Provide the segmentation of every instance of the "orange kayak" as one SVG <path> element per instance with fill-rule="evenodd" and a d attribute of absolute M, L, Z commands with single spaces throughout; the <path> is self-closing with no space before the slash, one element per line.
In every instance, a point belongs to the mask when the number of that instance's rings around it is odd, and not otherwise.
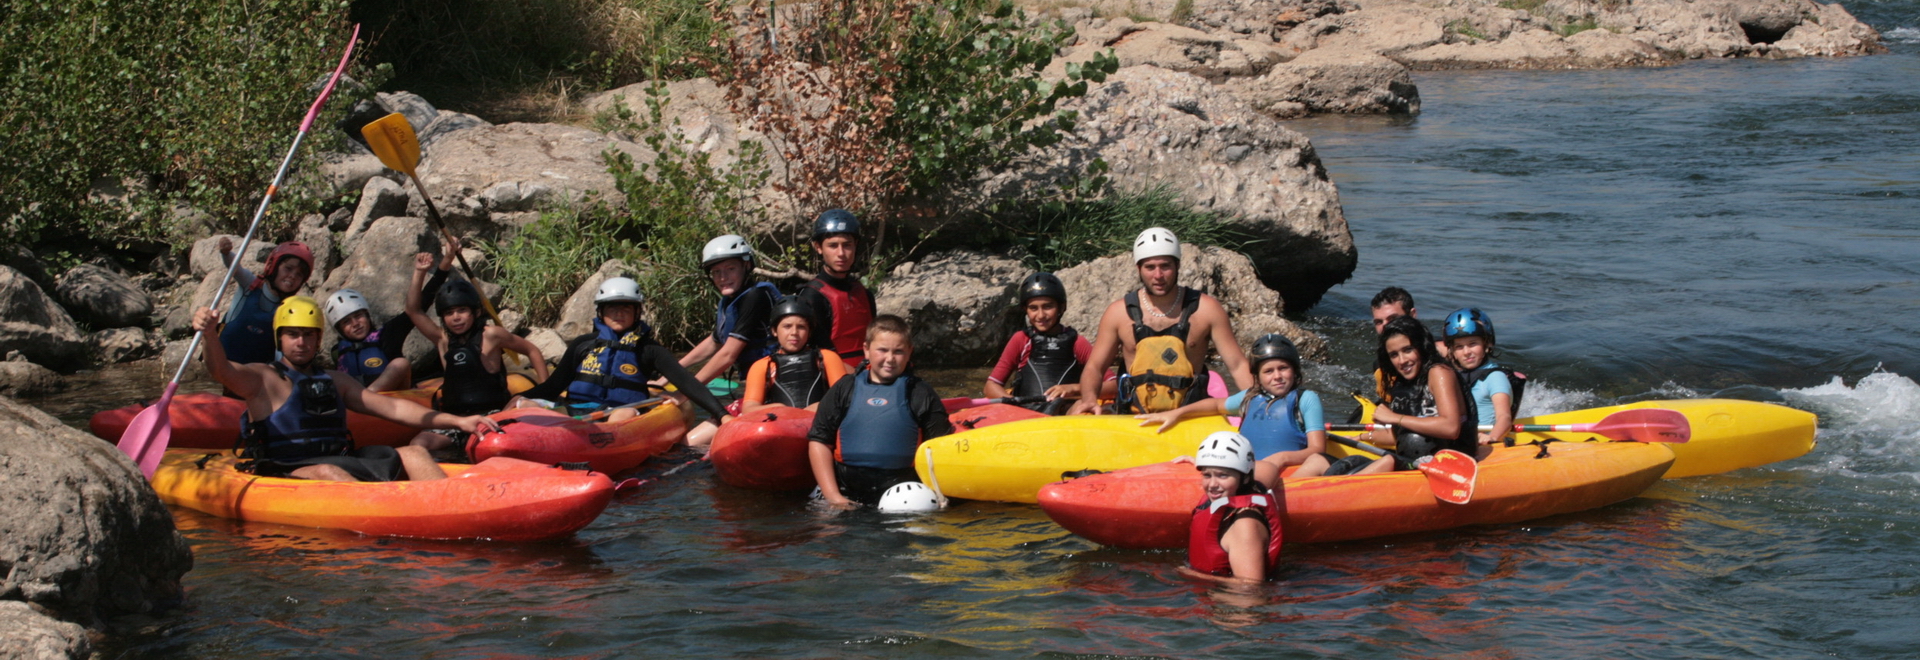
<path fill-rule="evenodd" d="M 468 447 L 469 453 L 476 462 L 499 456 L 550 464 L 566 462 L 587 462 L 594 470 L 612 475 L 631 470 L 651 457 L 667 451 L 684 439 L 688 429 L 679 407 L 669 401 L 658 404 L 628 420 L 616 423 L 591 422 L 579 420 L 560 412 L 538 408 L 513 409 L 489 415 L 503 426 L 502 432 L 481 434 Z"/>
<path fill-rule="evenodd" d="M 444 465 L 448 479 L 422 482 L 339 482 L 260 477 L 233 469 L 237 459 L 230 453 L 213 454 L 201 465 L 207 451 L 169 450 L 151 481 L 155 490 L 166 503 L 225 518 L 311 527 L 344 529 L 370 535 L 446 539 L 485 539 L 507 541 L 529 541 L 565 537 L 588 525 L 607 507 L 614 494 L 614 483 L 604 474 L 566 470 L 508 458 L 496 458 L 473 465 Z"/>
<path fill-rule="evenodd" d="M 1283 522 L 1286 542 L 1332 542 L 1438 530 L 1477 524 L 1503 524 L 1592 509 L 1633 498 L 1659 480 L 1675 459 L 1667 445 L 1631 443 L 1554 443 L 1547 458 L 1536 459 L 1537 447 L 1500 448 L 1479 465 L 1477 487 L 1469 504 L 1457 505 L 1437 501 L 1420 472 L 1406 471 L 1378 475 L 1322 477 L 1283 481 L 1285 508 Z M 1203 498 L 1199 477 L 1191 464 L 1160 463 L 1054 483 L 1039 490 L 1040 507 L 1063 528 L 1099 544 L 1124 548 L 1186 548 L 1191 513 Z"/>
<path fill-rule="evenodd" d="M 177 394 L 168 407 L 171 430 L 169 447 L 226 450 L 235 448 L 240 435 L 240 417 L 247 409 L 244 401 L 209 393 Z M 363 446 L 381 445 L 394 446 L 404 445 L 418 433 L 417 429 L 359 413 L 349 411 L 348 426 L 356 444 Z M 111 441 L 118 441 L 134 418 L 152 402 L 98 412 L 89 421 L 90 430 L 98 437 Z M 422 382 L 420 388 L 385 392 L 381 395 L 408 400 L 429 407 L 441 380 L 431 379 Z M 509 389 L 518 392 L 530 388 L 533 382 L 518 374 L 509 374 Z"/>
<path fill-rule="evenodd" d="M 722 482 L 737 487 L 758 490 L 803 490 L 816 486 L 809 460 L 807 434 L 814 420 L 814 413 L 802 409 L 781 406 L 752 412 L 721 426 L 714 438 L 708 456 Z M 957 432 L 1013 421 L 1043 417 L 1041 413 L 1008 404 L 990 404 L 983 406 L 955 410 L 948 415 Z"/>

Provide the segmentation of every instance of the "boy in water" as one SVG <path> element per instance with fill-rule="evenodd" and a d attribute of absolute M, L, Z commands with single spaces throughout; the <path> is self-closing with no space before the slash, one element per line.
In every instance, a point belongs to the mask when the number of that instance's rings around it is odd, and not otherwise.
<path fill-rule="evenodd" d="M 1494 329 L 1489 317 L 1477 308 L 1464 308 L 1450 314 L 1443 329 L 1444 340 L 1451 349 L 1451 356 L 1467 387 L 1478 420 L 1491 421 L 1490 430 L 1478 434 L 1480 450 L 1476 458 L 1483 458 L 1490 453 L 1492 444 L 1504 438 L 1514 421 L 1524 377 L 1492 361 L 1495 339 Z"/>
<path fill-rule="evenodd" d="M 1228 584 L 1252 584 L 1267 580 L 1277 567 L 1282 545 L 1279 495 L 1252 477 L 1255 465 L 1253 445 L 1238 433 L 1223 431 L 1210 434 L 1196 451 L 1194 463 L 1201 476 L 1204 498 L 1194 509 L 1190 523 L 1189 546 L 1189 566 L 1181 567 L 1182 574 Z"/>
<path fill-rule="evenodd" d="M 918 480 L 913 465 L 915 452 L 922 441 L 954 433 L 940 397 L 929 384 L 907 373 L 912 353 L 911 330 L 903 319 L 891 314 L 877 317 L 865 334 L 866 367 L 835 384 L 821 401 L 809 436 L 809 459 L 822 496 L 829 505 L 842 509 L 876 505 L 882 494 L 896 484 Z"/>
<path fill-rule="evenodd" d="M 310 250 L 301 242 L 287 242 L 279 245 L 270 252 L 263 266 L 264 275 L 259 277 L 244 268 L 234 269 L 235 282 L 240 289 L 226 317 L 218 339 L 228 359 L 243 364 L 275 362 L 276 339 L 272 330 L 273 317 L 282 301 L 297 294 L 304 286 L 311 273 L 313 258 Z M 235 257 L 231 239 L 223 236 L 217 245 L 224 263 L 230 264 Z"/>
<path fill-rule="evenodd" d="M 741 405 L 743 415 L 765 407 L 782 406 L 815 410 L 828 391 L 846 375 L 846 366 L 836 352 L 812 346 L 810 328 L 812 312 L 805 302 L 795 298 L 788 298 L 774 307 L 774 335 L 779 346 L 775 353 L 752 364 L 745 379 Z"/>
<path fill-rule="evenodd" d="M 1019 397 L 1044 397 L 1044 401 L 1026 404 L 1028 408 L 1057 415 L 1081 395 L 1081 376 L 1092 350 L 1091 344 L 1073 328 L 1059 324 L 1067 302 L 1064 284 L 1051 273 L 1037 273 L 1028 277 L 1020 287 L 1020 302 L 1029 325 L 1011 337 L 983 387 L 983 392 L 988 398 Z M 1016 373 L 1018 377 L 1011 395 L 1004 383 Z"/>
<path fill-rule="evenodd" d="M 479 290 L 464 280 L 451 280 L 436 295 L 435 308 L 440 320 L 437 324 L 423 310 L 421 291 L 428 272 L 434 268 L 434 254 L 418 253 L 412 283 L 407 292 L 406 312 L 422 336 L 434 343 L 445 366 L 443 385 L 435 397 L 435 408 L 459 415 L 487 414 L 504 408 L 513 396 L 508 387 L 503 352 L 510 350 L 524 355 L 531 363 L 537 379 L 543 381 L 548 377 L 547 364 L 538 347 L 502 328 L 489 325 L 482 314 L 483 302 Z M 431 450 L 445 449 L 466 438 L 464 433 L 421 432 L 410 443 Z M 448 251 L 458 248 L 449 244 Z"/>
<path fill-rule="evenodd" d="M 273 332 L 281 358 L 276 362 L 241 364 L 229 361 L 219 341 L 206 344 L 204 357 L 210 376 L 246 400 L 243 456 L 252 459 L 245 468 L 259 475 L 335 481 L 436 480 L 447 476 L 423 448 L 372 446 L 355 449 L 347 427 L 346 412 L 352 410 L 416 428 L 451 427 L 467 432 L 497 428 L 481 416 L 458 417 L 425 408 L 409 401 L 369 394 L 358 382 L 318 367 L 314 362 L 322 339 L 320 311 L 312 299 L 296 296 L 283 301 L 273 316 Z M 201 333 L 216 329 L 217 315 L 211 308 L 196 311 L 192 327 Z"/>

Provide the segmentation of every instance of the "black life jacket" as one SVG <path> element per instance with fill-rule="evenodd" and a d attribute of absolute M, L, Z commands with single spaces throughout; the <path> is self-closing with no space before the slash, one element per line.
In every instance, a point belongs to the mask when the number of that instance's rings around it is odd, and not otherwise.
<path fill-rule="evenodd" d="M 502 409 L 511 398 L 505 368 L 496 373 L 488 371 L 482 359 L 485 323 L 477 323 L 473 329 L 463 335 L 448 334 L 444 360 L 445 365 L 443 384 L 435 397 L 434 408 L 456 415 L 486 414 Z"/>
<path fill-rule="evenodd" d="M 1413 460 L 1432 455 L 1442 449 L 1453 449 L 1472 456 L 1478 447 L 1478 429 L 1477 410 L 1458 371 L 1450 368 L 1444 371 L 1459 382 L 1461 413 L 1461 427 L 1455 439 L 1431 438 L 1396 426 L 1395 431 L 1399 454 Z M 1431 366 L 1423 366 L 1420 379 L 1412 381 L 1402 381 L 1388 389 L 1391 399 L 1384 405 L 1397 413 L 1414 417 L 1438 417 L 1437 403 L 1427 379 Z"/>
<path fill-rule="evenodd" d="M 1084 365 L 1078 361 L 1074 349 L 1079 337 L 1075 329 L 1063 326 L 1054 333 L 1043 334 L 1029 326 L 1021 328 L 1028 341 L 1028 353 L 1025 361 L 1016 373 L 1013 394 L 1020 397 L 1043 396 L 1048 389 L 1057 385 L 1076 383 L 1080 380 Z M 1041 410 L 1047 406 L 1047 401 L 1027 405 L 1030 409 Z"/>
<path fill-rule="evenodd" d="M 829 388 L 821 356 L 822 350 L 810 346 L 795 354 L 779 353 L 771 354 L 768 372 L 767 403 L 803 408 L 823 399 Z"/>
<path fill-rule="evenodd" d="M 1471 387 L 1477 385 L 1495 372 L 1504 373 L 1508 379 L 1511 392 L 1510 414 L 1517 419 L 1528 380 L 1527 376 L 1508 367 L 1490 362 L 1475 369 L 1463 372 L 1462 376 L 1470 398 Z M 1491 424 L 1494 420 L 1486 420 Z"/>
<path fill-rule="evenodd" d="M 241 457 L 245 458 L 289 461 L 322 456 L 345 454 L 354 447 L 346 422 L 347 410 L 331 377 L 324 370 L 311 375 L 290 369 L 279 361 L 271 365 L 291 386 L 288 398 L 265 419 L 257 422 L 250 420 L 248 413 L 242 413 Z"/>

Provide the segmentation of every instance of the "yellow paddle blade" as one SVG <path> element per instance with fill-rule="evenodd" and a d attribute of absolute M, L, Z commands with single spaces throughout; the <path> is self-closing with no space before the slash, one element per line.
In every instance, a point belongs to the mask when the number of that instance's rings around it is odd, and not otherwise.
<path fill-rule="evenodd" d="M 421 152 L 414 130 L 403 114 L 392 113 L 363 127 L 361 131 L 369 146 L 386 167 L 405 173 L 414 178 Z"/>

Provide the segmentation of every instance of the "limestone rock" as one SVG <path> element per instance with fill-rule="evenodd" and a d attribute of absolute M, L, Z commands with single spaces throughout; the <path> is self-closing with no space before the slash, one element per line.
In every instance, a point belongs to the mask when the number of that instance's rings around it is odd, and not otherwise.
<path fill-rule="evenodd" d="M 376 102 L 389 112 L 396 112 L 403 115 L 414 130 L 417 137 L 439 117 L 440 111 L 420 95 L 405 91 L 388 93 L 383 92 L 376 94 Z M 421 140 L 422 146 L 426 144 L 426 140 Z"/>
<path fill-rule="evenodd" d="M 1816 5 L 1804 14 L 1807 19 L 1787 30 L 1779 41 L 1773 44 L 1778 54 L 1796 56 L 1840 56 L 1885 53 L 1887 49 L 1881 42 L 1881 37 L 1873 28 L 1859 21 L 1838 3 Z"/>
<path fill-rule="evenodd" d="M 408 189 L 391 180 L 381 178 L 369 179 L 362 190 L 359 202 L 341 240 L 342 251 L 348 253 L 354 251 L 355 243 L 359 236 L 375 221 L 384 218 L 405 215 L 408 203 Z"/>
<path fill-rule="evenodd" d="M 1426 8 L 1396 5 L 1374 6 L 1370 4 L 1367 8 L 1354 12 L 1328 15 L 1308 21 L 1289 31 L 1278 42 L 1283 51 L 1304 52 L 1320 48 L 1362 49 L 1389 56 L 1442 43 L 1446 36 L 1441 22 Z"/>
<path fill-rule="evenodd" d="M 17 351 L 33 362 L 62 370 L 77 369 L 85 365 L 88 351 L 84 336 L 68 313 L 47 296 L 39 286 L 19 271 L 0 265 L 0 354 Z"/>
<path fill-rule="evenodd" d="M 321 178 L 325 181 L 330 193 L 334 195 L 339 195 L 362 189 L 369 180 L 385 175 L 387 171 L 383 163 L 375 156 L 369 153 L 325 153 L 316 155 Z"/>
<path fill-rule="evenodd" d="M 1213 295 L 1227 311 L 1242 349 L 1247 348 L 1261 335 L 1272 332 L 1283 333 L 1296 343 L 1304 356 L 1323 360 L 1327 357 L 1325 340 L 1282 317 L 1283 300 L 1280 294 L 1262 284 L 1247 256 L 1218 247 L 1202 247 L 1186 244 L 1182 246 L 1180 284 Z M 1095 260 L 1056 272 L 1066 287 L 1070 301 L 1062 320 L 1092 340 L 1100 318 L 1110 304 L 1140 287 L 1138 272 L 1129 255 L 1116 255 Z"/>
<path fill-rule="evenodd" d="M 688 80 L 668 82 L 665 86 L 667 102 L 663 109 L 662 121 L 690 148 L 706 154 L 714 168 L 730 168 L 739 161 L 738 154 L 744 142 L 768 145 L 768 138 L 745 123 L 732 110 L 724 90 L 709 78 L 694 78 Z M 609 112 L 619 103 L 640 117 L 647 112 L 648 89 L 652 83 L 641 82 L 588 97 L 581 105 L 585 111 L 596 116 Z M 769 187 L 757 192 L 757 201 L 768 210 L 769 223 L 765 226 L 747 228 L 757 233 L 774 233 L 795 228 L 779 224 L 778 218 L 792 217 L 793 201 L 785 194 Z M 617 131 L 609 136 L 633 146 L 636 162 L 652 163 L 654 156 L 638 143 L 640 136 Z M 765 155 L 773 180 L 782 180 L 786 174 L 786 163 L 774 149 L 768 149 Z"/>
<path fill-rule="evenodd" d="M 295 239 L 307 246 L 314 256 L 314 260 L 307 286 L 311 289 L 317 289 L 324 281 L 325 277 L 339 262 L 340 256 L 334 245 L 333 234 L 327 227 L 327 217 L 319 214 L 310 214 L 301 220 L 297 229 Z"/>
<path fill-rule="evenodd" d="M 59 277 L 54 289 L 55 294 L 62 305 L 80 319 L 95 328 L 117 328 L 133 326 L 146 326 L 150 324 L 153 305 L 147 293 L 125 277 L 114 271 L 91 264 L 82 264 L 71 269 Z"/>
<path fill-rule="evenodd" d="M 430 227 L 429 222 L 421 218 L 397 216 L 378 219 L 355 239 L 351 249 L 342 264 L 331 272 L 322 286 L 315 291 L 315 299 L 321 299 L 343 288 L 355 289 L 367 299 L 372 319 L 382 322 L 404 312 L 407 292 L 414 272 L 414 256 L 422 251 L 439 255 L 442 249 L 439 234 Z M 429 299 L 423 303 L 430 307 L 432 303 Z"/>
<path fill-rule="evenodd" d="M 419 170 L 443 217 L 461 231 L 476 229 L 493 231 L 489 222 L 493 213 L 523 211 L 549 199 L 577 199 L 589 191 L 599 191 L 615 204 L 623 202 L 603 161 L 603 153 L 611 147 L 641 157 L 645 150 L 632 143 L 613 140 L 589 130 L 561 125 L 516 123 L 465 129 L 445 135 L 426 156 Z M 516 188 L 507 206 L 496 208 L 491 205 L 504 199 L 498 195 L 488 197 L 481 194 L 505 183 Z M 411 198 L 408 213 L 423 217 L 426 212 L 424 200 Z"/>
<path fill-rule="evenodd" d="M 64 391 L 67 384 L 53 371 L 23 359 L 16 359 L 7 361 L 0 361 L 0 396 L 27 397 L 37 397 Z"/>
<path fill-rule="evenodd" d="M 600 285 L 609 278 L 630 274 L 623 260 L 613 259 L 602 263 L 563 303 L 555 330 L 563 340 L 569 340 L 582 334 L 592 332 L 596 310 L 593 299 Z M 643 305 L 643 315 L 649 306 Z"/>
<path fill-rule="evenodd" d="M 134 464 L 113 445 L 66 426 L 46 413 L 0 396 L 0 511 L 10 512 L 0 516 L 0 563 L 11 567 L 0 580 L 0 599 L 23 600 L 46 608 L 63 619 L 84 623 L 120 614 L 149 612 L 176 603 L 183 597 L 180 579 L 192 566 L 188 544 L 177 532 L 171 515 Z"/>
<path fill-rule="evenodd" d="M 1257 109 L 1279 118 L 1290 118 L 1295 112 L 1369 114 L 1417 114 L 1420 106 L 1418 91 L 1406 66 L 1369 51 L 1334 48 L 1310 50 L 1291 61 L 1276 66 L 1266 75 L 1258 79 L 1233 83 L 1230 89 Z"/>
<path fill-rule="evenodd" d="M 1269 44 L 1228 35 L 1213 35 L 1185 26 L 1153 22 L 1135 23 L 1126 18 L 1116 18 L 1080 39 L 1082 44 L 1049 65 L 1046 77 L 1055 79 L 1063 78 L 1066 63 L 1088 61 L 1096 54 L 1111 49 L 1122 67 L 1149 65 L 1192 74 L 1217 83 L 1228 78 L 1260 75 L 1283 59 L 1281 52 Z"/>
<path fill-rule="evenodd" d="M 1214 32 L 1223 31 L 1254 36 L 1276 41 L 1289 30 L 1301 24 L 1323 16 L 1334 15 L 1356 10 L 1357 6 L 1347 0 L 1194 0 L 1187 26 Z"/>
<path fill-rule="evenodd" d="M 194 277 L 203 277 L 211 273 L 224 274 L 229 266 L 221 259 L 218 247 L 220 239 L 225 238 L 230 240 L 234 250 L 240 251 L 241 236 L 229 234 L 220 234 L 197 240 L 190 251 L 190 268 Z M 255 236 L 253 241 L 248 243 L 240 265 L 259 275 L 267 255 L 277 245 Z"/>
<path fill-rule="evenodd" d="M 897 265 L 875 292 L 878 313 L 899 315 L 909 321 L 914 330 L 916 346 L 926 347 L 915 354 L 915 364 L 953 366 L 990 366 L 1010 336 L 1025 321 L 1017 306 L 1017 286 L 1033 270 L 1007 257 L 957 251 L 935 253 L 919 261 Z"/>
<path fill-rule="evenodd" d="M 526 339 L 537 347 L 550 365 L 557 365 L 564 355 L 567 348 L 566 340 L 571 337 L 564 337 L 553 329 L 549 328 L 534 328 L 526 335 Z"/>
<path fill-rule="evenodd" d="M 1061 105 L 1080 114 L 1077 131 L 1052 150 L 983 177 L 979 194 L 1004 199 L 1051 190 L 1097 157 L 1110 165 L 1109 176 L 1117 188 L 1136 191 L 1165 185 L 1198 210 L 1220 213 L 1235 231 L 1260 239 L 1248 249 L 1263 282 L 1280 290 L 1294 310 L 1305 310 L 1328 289 L 1350 276 L 1358 257 L 1339 203 L 1338 193 L 1307 138 L 1257 111 L 1228 91 L 1196 77 L 1149 66 L 1122 68 L 1083 97 Z"/>
<path fill-rule="evenodd" d="M 162 365 L 167 374 L 171 374 L 173 369 L 177 369 L 183 360 L 187 360 L 188 356 L 186 351 L 192 339 L 177 339 L 166 342 L 162 351 Z M 202 352 L 196 349 L 182 376 L 183 383 L 196 381 L 211 382 L 211 378 L 206 370 Z M 208 335 L 203 341 L 217 341 L 217 336 Z"/>
<path fill-rule="evenodd" d="M 431 144 L 457 131 L 478 127 L 491 126 L 492 124 L 474 115 L 446 110 L 438 110 L 434 119 L 417 132 L 417 138 L 423 146 Z"/>
<path fill-rule="evenodd" d="M 122 363 L 145 358 L 159 353 L 161 344 L 155 334 L 141 328 L 124 327 L 98 331 L 90 334 L 87 341 L 94 349 L 93 363 L 103 365 Z"/>
<path fill-rule="evenodd" d="M 91 656 L 91 647 L 86 630 L 80 625 L 52 618 L 24 602 L 0 600 L 0 638 L 0 657 L 18 660 L 82 660 Z"/>

